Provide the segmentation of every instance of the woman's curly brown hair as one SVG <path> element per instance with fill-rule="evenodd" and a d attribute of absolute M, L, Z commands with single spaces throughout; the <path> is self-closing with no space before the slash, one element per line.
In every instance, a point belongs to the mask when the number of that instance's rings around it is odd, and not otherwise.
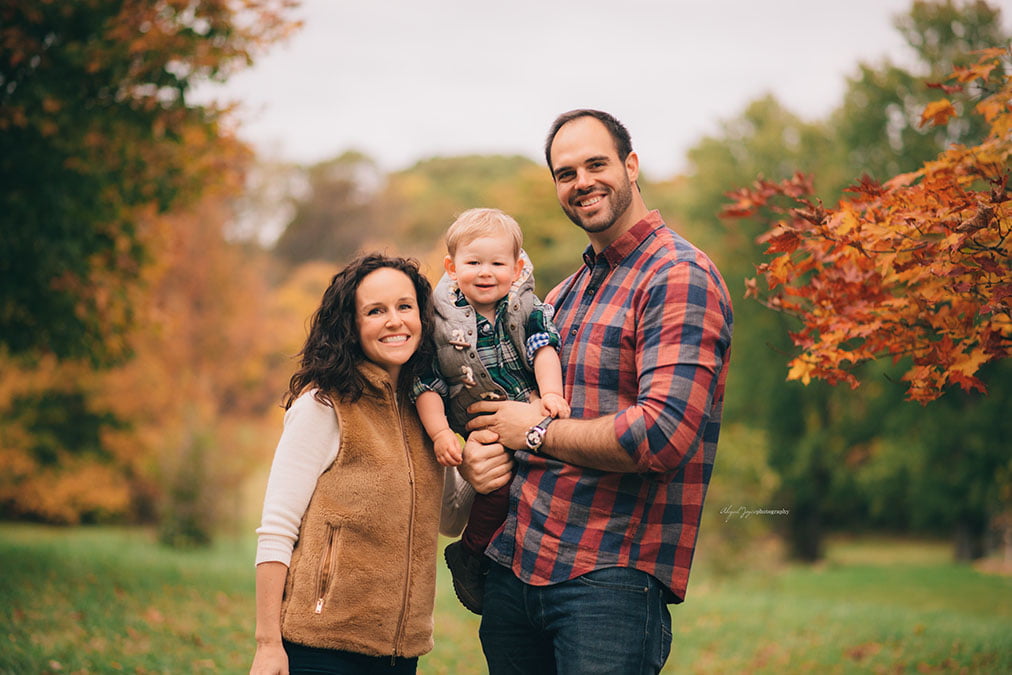
<path fill-rule="evenodd" d="M 397 390 L 402 396 L 410 390 L 411 383 L 423 364 L 430 363 L 434 356 L 433 328 L 434 324 L 430 282 L 420 272 L 418 261 L 412 258 L 391 257 L 378 253 L 369 253 L 355 259 L 333 277 L 317 310 L 313 315 L 306 343 L 298 355 L 301 359 L 299 367 L 292 376 L 282 405 L 287 410 L 299 395 L 309 387 L 319 388 L 315 395 L 320 402 L 331 405 L 334 400 L 353 402 L 362 395 L 365 380 L 358 370 L 358 364 L 366 358 L 360 343 L 356 307 L 356 292 L 361 281 L 369 274 L 381 268 L 392 268 L 403 272 L 412 281 L 417 298 L 422 330 L 421 341 L 418 349 L 400 370 Z"/>

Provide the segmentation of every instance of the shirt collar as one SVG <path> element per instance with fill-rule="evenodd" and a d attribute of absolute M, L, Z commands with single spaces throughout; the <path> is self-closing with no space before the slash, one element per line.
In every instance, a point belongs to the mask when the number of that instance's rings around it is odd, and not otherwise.
<path fill-rule="evenodd" d="M 597 259 L 603 259 L 611 269 L 616 267 L 641 245 L 643 241 L 657 230 L 666 226 L 658 210 L 652 210 L 644 218 L 639 221 L 598 254 L 595 254 L 592 246 L 588 245 L 584 252 L 583 257 L 585 264 L 592 269 Z"/>

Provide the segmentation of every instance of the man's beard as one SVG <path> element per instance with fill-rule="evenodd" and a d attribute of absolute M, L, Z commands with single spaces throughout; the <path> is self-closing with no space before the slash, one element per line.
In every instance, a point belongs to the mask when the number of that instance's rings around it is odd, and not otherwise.
<path fill-rule="evenodd" d="M 627 179 L 618 191 L 608 190 L 608 210 L 604 213 L 597 213 L 589 222 L 585 222 L 582 216 L 572 207 L 568 204 L 563 206 L 563 210 L 572 222 L 589 233 L 597 233 L 605 231 L 612 227 L 617 220 L 628 210 L 632 201 L 631 183 Z"/>

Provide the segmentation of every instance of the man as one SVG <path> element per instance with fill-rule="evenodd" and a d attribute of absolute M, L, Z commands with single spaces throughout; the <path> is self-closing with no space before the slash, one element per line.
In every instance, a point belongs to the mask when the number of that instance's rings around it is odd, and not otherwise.
<path fill-rule="evenodd" d="M 647 209 L 637 184 L 639 165 L 627 131 L 618 120 L 601 111 L 575 110 L 557 118 L 546 141 L 546 156 L 563 212 L 589 236 L 584 265 L 545 298 L 556 307 L 566 396 L 572 408 L 572 419 L 544 419 L 535 405 L 519 402 L 481 402 L 470 407 L 478 416 L 465 449 L 465 476 L 480 482 L 484 471 L 503 472 L 503 448 L 518 448 L 509 517 L 485 553 L 492 560 L 486 582 L 480 636 L 490 673 L 658 673 L 672 644 L 668 605 L 684 599 L 704 499 L 716 452 L 732 330 L 732 307 L 726 287 L 714 264 L 698 249 L 666 227 L 658 212 Z"/>

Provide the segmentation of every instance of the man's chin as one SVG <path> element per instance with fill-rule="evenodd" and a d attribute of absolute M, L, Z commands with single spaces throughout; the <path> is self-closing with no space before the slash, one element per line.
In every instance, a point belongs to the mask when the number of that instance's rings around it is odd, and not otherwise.
<path fill-rule="evenodd" d="M 614 219 L 602 218 L 585 219 L 579 218 L 572 218 L 573 222 L 585 231 L 589 233 L 599 233 L 608 230 L 614 223 Z"/>

